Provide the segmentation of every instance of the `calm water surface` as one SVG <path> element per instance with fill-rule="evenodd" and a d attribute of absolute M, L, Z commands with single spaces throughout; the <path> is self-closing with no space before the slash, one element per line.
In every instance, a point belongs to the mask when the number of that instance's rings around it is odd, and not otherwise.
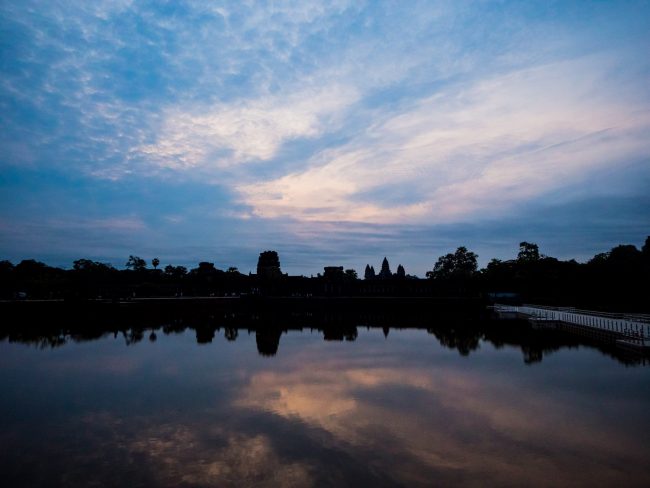
<path fill-rule="evenodd" d="M 148 341 L 150 330 L 139 343 L 127 346 L 124 335 L 107 334 L 98 339 L 42 349 L 18 343 L 0 342 L 0 473 L 4 486 L 387 486 L 399 485 L 470 486 L 650 486 L 650 368 L 643 365 L 629 366 L 590 347 L 564 348 L 545 355 L 542 361 L 526 365 L 521 348 L 480 341 L 477 349 L 465 356 L 446 346 L 425 330 L 390 330 L 386 338 L 381 328 L 360 328 L 355 341 L 325 341 L 321 332 L 307 330 L 284 332 L 274 357 L 257 353 L 265 338 L 246 331 L 218 331 L 210 343 L 198 344 L 195 330 L 166 335 L 157 330 L 156 341 Z"/>

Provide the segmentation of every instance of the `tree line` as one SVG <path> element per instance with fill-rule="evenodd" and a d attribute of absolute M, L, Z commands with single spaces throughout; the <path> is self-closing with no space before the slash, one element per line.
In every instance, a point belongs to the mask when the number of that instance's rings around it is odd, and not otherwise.
<path fill-rule="evenodd" d="M 597 254 L 585 263 L 580 263 L 573 259 L 565 261 L 541 254 L 539 248 L 535 243 L 521 242 L 516 258 L 509 260 L 492 259 L 485 268 L 478 270 L 477 255 L 464 247 L 460 247 L 454 252 L 440 257 L 427 277 L 439 285 L 439 290 L 460 294 L 472 293 L 477 291 L 492 295 L 496 302 L 511 299 L 553 305 L 586 307 L 597 309 L 614 309 L 630 311 L 650 311 L 650 236 L 640 250 L 635 245 L 619 245 L 606 252 Z"/>
<path fill-rule="evenodd" d="M 373 267 L 367 264 L 363 280 L 359 279 L 355 270 L 330 265 L 315 277 L 292 276 L 282 273 L 277 251 L 265 251 L 260 254 L 256 274 L 243 274 L 235 267 L 220 270 L 211 262 L 204 261 L 191 269 L 170 264 L 162 267 L 159 258 L 149 261 L 131 254 L 122 269 L 90 259 L 77 259 L 70 270 L 49 266 L 33 259 L 24 260 L 15 265 L 8 260 L 0 261 L 0 297 L 4 299 L 77 299 L 102 298 L 119 299 L 139 297 L 274 295 L 304 296 L 333 295 L 361 296 L 368 295 L 479 297 L 501 301 L 508 300 L 599 308 L 621 308 L 627 310 L 650 310 L 650 236 L 640 250 L 635 245 L 619 245 L 582 263 L 572 260 L 562 260 L 541 254 L 536 243 L 520 242 L 518 255 L 509 260 L 492 259 L 483 269 L 478 269 L 478 255 L 462 245 L 453 252 L 439 257 L 424 279 L 407 274 L 401 264 L 395 273 L 391 273 L 388 260 L 384 258 L 380 272 L 375 275 Z"/>

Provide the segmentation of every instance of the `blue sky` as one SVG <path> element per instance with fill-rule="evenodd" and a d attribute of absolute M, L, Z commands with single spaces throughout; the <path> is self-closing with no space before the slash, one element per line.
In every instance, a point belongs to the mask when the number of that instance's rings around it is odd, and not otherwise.
<path fill-rule="evenodd" d="M 0 2 L 0 257 L 14 261 L 32 257 L 65 267 L 81 256 L 122 266 L 130 254 L 193 267 L 200 259 L 252 271 L 260 250 L 277 249 L 286 272 L 310 275 L 331 264 L 363 270 L 367 262 L 378 266 L 384 256 L 421 276 L 442 255 L 463 244 L 478 253 L 481 265 L 493 257 L 513 258 L 521 240 L 535 241 L 546 255 L 584 260 L 619 243 L 641 244 L 650 230 L 650 1 L 408 1 L 266 1 L 20 1 Z"/>

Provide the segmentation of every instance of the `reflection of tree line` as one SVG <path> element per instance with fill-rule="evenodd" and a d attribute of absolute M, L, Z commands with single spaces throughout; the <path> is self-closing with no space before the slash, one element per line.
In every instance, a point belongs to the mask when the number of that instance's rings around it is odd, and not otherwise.
<path fill-rule="evenodd" d="M 444 347 L 458 351 L 460 355 L 467 356 L 481 348 L 482 342 L 491 344 L 498 349 L 506 346 L 520 348 L 526 364 L 540 362 L 544 356 L 565 347 L 571 348 L 586 345 L 596 348 L 626 364 L 645 364 L 645 358 L 636 355 L 630 356 L 624 351 L 556 330 L 532 330 L 525 321 L 496 321 L 475 312 L 460 316 L 447 313 L 398 313 L 394 312 L 320 313 L 309 311 L 274 313 L 247 312 L 226 310 L 211 314 L 191 314 L 163 320 L 159 317 L 137 320 L 126 316 L 121 321 L 114 317 L 109 322 L 97 319 L 92 325 L 71 322 L 66 325 L 55 321 L 49 323 L 44 319 L 30 327 L 23 327 L 15 323 L 7 324 L 0 329 L 0 340 L 30 344 L 43 348 L 59 347 L 71 342 L 93 341 L 111 335 L 116 338 L 122 336 L 127 346 L 146 340 L 155 342 L 160 334 L 171 335 L 194 331 L 197 344 L 211 344 L 221 333 L 228 343 L 236 341 L 242 333 L 255 334 L 258 353 L 263 356 L 277 355 L 282 335 L 290 331 L 319 331 L 325 341 L 356 341 L 359 328 L 380 329 L 387 338 L 392 330 L 424 329 Z"/>

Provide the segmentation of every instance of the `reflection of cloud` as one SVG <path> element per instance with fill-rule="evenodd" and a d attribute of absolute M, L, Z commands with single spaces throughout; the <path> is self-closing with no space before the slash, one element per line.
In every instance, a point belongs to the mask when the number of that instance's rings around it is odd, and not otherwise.
<path fill-rule="evenodd" d="M 301 374 L 295 373 L 280 379 L 276 373 L 268 372 L 262 372 L 254 376 L 251 380 L 251 392 L 255 392 L 255 397 L 245 397 L 238 402 L 242 406 L 247 406 L 261 407 L 287 417 L 295 415 L 320 424 L 336 416 L 342 415 L 358 407 L 355 399 L 345 394 L 347 389 L 345 382 L 333 383 L 331 376 L 328 372 L 311 374 L 308 382 L 301 381 Z M 328 395 L 322 395 L 322 385 L 329 385 Z"/>
<path fill-rule="evenodd" d="M 177 486 L 188 484 L 195 486 L 247 486 L 308 487 L 313 485 L 309 466 L 298 462 L 289 462 L 279 457 L 268 437 L 264 435 L 244 435 L 221 425 L 215 426 L 205 419 L 201 422 L 184 423 L 177 418 L 170 424 L 166 418 L 135 417 L 121 418 L 107 412 L 97 412 L 83 416 L 81 421 L 85 428 L 86 441 L 95 447 L 87 460 L 126 454 L 129 460 L 140 459 L 140 470 L 149 474 L 157 486 Z M 126 451 L 119 454 L 113 452 L 116 447 Z"/>
<path fill-rule="evenodd" d="M 598 425 L 593 418 L 548 397 L 542 392 L 523 397 L 515 384 L 504 383 L 499 377 L 490 379 L 455 370 L 439 368 L 429 371 L 418 368 L 394 366 L 384 368 L 376 365 L 378 359 L 374 358 L 363 366 L 359 361 L 320 361 L 317 369 L 301 362 L 293 372 L 260 372 L 252 377 L 249 385 L 242 392 L 237 405 L 271 412 L 289 419 L 297 418 L 310 425 L 325 429 L 346 445 L 373 452 L 373 462 L 378 467 L 390 463 L 392 475 L 408 483 L 428 483 L 427 478 L 433 473 L 456 483 L 486 476 L 494 485 L 519 484 L 546 485 L 549 481 L 549 473 L 558 473 L 562 483 L 611 482 L 616 479 L 616 470 L 608 468 L 612 459 L 629 460 L 631 455 L 641 462 L 642 455 L 637 446 L 618 436 L 605 425 Z M 577 472 L 572 464 L 579 457 L 584 464 Z M 584 452 L 589 452 L 588 460 L 584 459 Z"/>
<path fill-rule="evenodd" d="M 211 443 L 200 437 L 201 430 L 182 426 L 164 425 L 160 427 L 151 427 L 149 431 L 140 432 L 138 439 L 131 443 L 130 450 L 134 453 L 144 454 L 151 463 L 156 466 L 158 475 L 164 484 L 175 485 L 182 483 L 188 483 L 200 486 L 249 486 L 253 485 L 286 487 L 295 486 L 307 487 L 312 485 L 308 468 L 300 463 L 283 463 L 274 452 L 268 438 L 262 435 L 249 436 L 233 433 L 226 433 L 218 429 L 210 429 Z"/>

